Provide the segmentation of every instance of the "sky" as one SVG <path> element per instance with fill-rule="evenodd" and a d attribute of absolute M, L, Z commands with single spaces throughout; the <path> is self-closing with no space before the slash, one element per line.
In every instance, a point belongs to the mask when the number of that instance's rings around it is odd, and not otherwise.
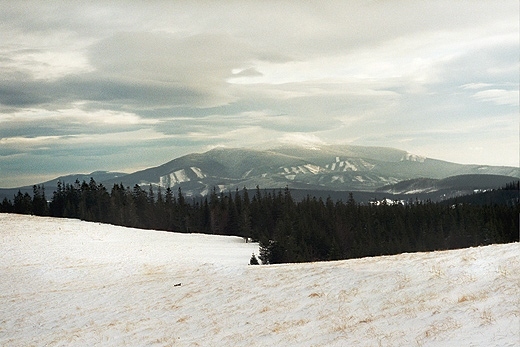
<path fill-rule="evenodd" d="M 203 152 L 218 146 L 266 149 L 285 144 L 344 144 L 393 147 L 423 156 L 465 164 L 519 166 L 519 1 L 401 1 L 397 0 L 345 1 L 18 1 L 0 0 L 0 184 L 3 188 L 34 184 L 69 173 L 88 173 L 98 170 L 132 172 L 161 164 L 188 153 Z"/>

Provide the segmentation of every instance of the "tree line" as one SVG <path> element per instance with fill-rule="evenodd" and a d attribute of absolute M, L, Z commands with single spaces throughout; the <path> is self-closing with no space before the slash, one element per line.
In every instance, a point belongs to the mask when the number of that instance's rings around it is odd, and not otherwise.
<path fill-rule="evenodd" d="M 422 251 L 444 250 L 497 243 L 518 242 L 520 205 L 477 205 L 457 203 L 449 205 L 439 203 L 417 201 L 406 204 L 360 204 L 353 199 L 352 194 L 347 195 L 345 201 L 317 198 L 309 196 L 299 201 L 293 199 L 288 188 L 276 190 L 262 190 L 258 187 L 252 191 L 245 189 L 225 193 L 214 190 L 205 198 L 193 199 L 186 198 L 180 188 L 174 193 L 171 188 L 164 189 L 149 187 L 145 190 L 138 185 L 131 188 L 116 183 L 110 190 L 92 180 L 67 184 L 59 182 L 49 202 L 46 197 L 44 186 L 33 185 L 33 196 L 19 192 L 12 201 L 5 198 L 0 206 L 0 212 L 6 212 L 58 217 L 75 218 L 124 226 L 159 230 L 241 236 L 247 240 L 260 242 L 260 260 L 265 264 L 334 260 Z M 508 185 L 506 189 L 515 188 L 516 184 Z"/>

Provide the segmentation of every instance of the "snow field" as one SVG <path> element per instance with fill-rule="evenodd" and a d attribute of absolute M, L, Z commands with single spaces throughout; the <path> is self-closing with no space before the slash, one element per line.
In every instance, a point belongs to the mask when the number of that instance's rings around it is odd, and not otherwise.
<path fill-rule="evenodd" d="M 181 234 L 140 230 L 71 220 L 0 214 L 0 346 L 350 346 L 517 346 L 520 341 L 520 247 L 518 243 L 443 252 L 420 253 L 332 262 L 259 266 L 247 266 L 252 252 L 258 253 L 258 244 L 245 243 L 241 238 L 194 234 Z"/>

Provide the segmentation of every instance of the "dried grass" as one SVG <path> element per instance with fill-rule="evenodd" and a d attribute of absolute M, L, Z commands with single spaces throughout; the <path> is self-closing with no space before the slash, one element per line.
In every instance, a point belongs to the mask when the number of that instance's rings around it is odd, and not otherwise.
<path fill-rule="evenodd" d="M 459 322 L 454 319 L 448 316 L 447 318 L 440 320 L 434 322 L 433 324 L 429 325 L 427 329 L 416 337 L 416 340 L 419 345 L 423 345 L 424 342 L 428 340 L 434 340 L 446 334 L 454 331 L 458 329 L 462 326 Z"/>
<path fill-rule="evenodd" d="M 192 316 L 187 315 L 185 316 L 184 316 L 178 319 L 177 322 L 178 323 L 184 323 L 190 319 L 191 317 Z"/>
<path fill-rule="evenodd" d="M 481 326 L 484 326 L 492 324 L 495 322 L 495 319 L 493 315 L 490 310 L 485 310 L 480 313 Z"/>
<path fill-rule="evenodd" d="M 319 298 L 324 296 L 325 294 L 323 292 L 317 293 L 315 292 L 310 294 L 309 293 L 308 297 L 313 298 Z"/>

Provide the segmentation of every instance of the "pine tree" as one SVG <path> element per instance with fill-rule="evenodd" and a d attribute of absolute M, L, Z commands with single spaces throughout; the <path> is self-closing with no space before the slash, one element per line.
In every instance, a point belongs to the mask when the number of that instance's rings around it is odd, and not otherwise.
<path fill-rule="evenodd" d="M 19 190 L 17 194 L 15 195 L 14 200 L 14 204 L 13 208 L 15 213 L 22 214 L 31 214 L 32 212 L 32 199 L 28 193 L 26 191 L 23 195 L 20 190 Z"/>
<path fill-rule="evenodd" d="M 45 190 L 43 184 L 42 186 L 38 185 L 33 185 L 32 213 L 35 215 L 42 216 L 48 215 L 48 206 L 47 201 L 45 197 Z"/>
<path fill-rule="evenodd" d="M 0 212 L 6 213 L 10 213 L 14 212 L 14 207 L 10 200 L 5 197 L 4 198 L 1 205 L 0 206 Z"/>
<path fill-rule="evenodd" d="M 256 257 L 254 253 L 253 253 L 250 259 L 249 265 L 259 265 L 258 259 Z"/>

